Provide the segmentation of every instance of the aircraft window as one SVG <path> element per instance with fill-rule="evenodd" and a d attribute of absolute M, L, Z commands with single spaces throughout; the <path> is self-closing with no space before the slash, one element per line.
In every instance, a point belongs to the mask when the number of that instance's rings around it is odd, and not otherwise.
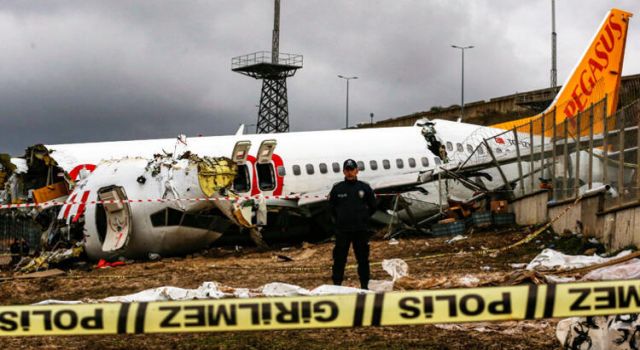
<path fill-rule="evenodd" d="M 470 144 L 466 144 L 467 151 L 470 153 L 473 153 L 474 149 L 473 148 Z"/>
<path fill-rule="evenodd" d="M 357 166 L 359 171 L 364 171 L 365 169 L 364 164 L 365 163 L 361 161 L 357 161 Z"/>
<path fill-rule="evenodd" d="M 396 158 L 396 165 L 398 169 L 402 169 L 404 167 L 404 163 L 403 160 L 398 158 L 397 160 Z"/>
<path fill-rule="evenodd" d="M 461 143 L 457 143 L 456 145 L 458 153 L 459 152 L 464 152 L 464 148 L 462 144 Z"/>
<path fill-rule="evenodd" d="M 237 192 L 241 193 L 249 191 L 251 186 L 249 173 L 248 166 L 245 164 L 238 166 L 237 173 L 234 179 L 233 185 L 233 189 Z"/>
<path fill-rule="evenodd" d="M 408 163 L 411 168 L 415 168 L 416 166 L 416 162 L 414 158 L 409 158 L 408 161 Z"/>
<path fill-rule="evenodd" d="M 423 157 L 421 158 L 421 162 L 423 166 L 424 167 L 428 167 L 429 165 L 429 161 L 427 157 Z"/>
<path fill-rule="evenodd" d="M 496 148 L 496 153 L 502 153 L 502 149 L 500 148 Z"/>
<path fill-rule="evenodd" d="M 451 142 L 447 142 L 446 145 L 448 151 L 453 151 L 453 144 Z"/>
<path fill-rule="evenodd" d="M 377 170 L 378 167 L 377 162 L 378 161 L 372 160 L 370 162 L 370 169 L 373 170 Z"/>
<path fill-rule="evenodd" d="M 274 190 L 276 186 L 275 175 L 272 163 L 266 163 L 264 164 L 256 164 L 256 169 L 258 180 L 260 190 L 266 191 L 270 191 Z"/>
<path fill-rule="evenodd" d="M 386 169 L 390 169 L 390 161 L 386 159 L 385 158 L 382 162 L 383 164 L 383 168 Z"/>
<path fill-rule="evenodd" d="M 440 165 L 442 162 L 440 158 L 438 157 L 434 157 L 434 162 L 436 165 Z"/>
<path fill-rule="evenodd" d="M 293 174 L 297 176 L 300 175 L 301 175 L 301 170 L 299 165 L 293 165 L 292 170 L 293 170 Z"/>
<path fill-rule="evenodd" d="M 315 171 L 314 172 L 314 168 L 313 164 L 307 164 L 305 165 L 306 171 L 306 173 L 309 175 L 313 175 Z"/>
<path fill-rule="evenodd" d="M 478 152 L 480 155 L 484 155 L 484 146 L 482 145 L 481 144 L 478 148 Z"/>
<path fill-rule="evenodd" d="M 286 175 L 286 171 L 284 166 L 279 166 L 278 165 L 277 170 L 278 175 L 282 177 Z"/>
<path fill-rule="evenodd" d="M 340 171 L 340 167 L 339 163 L 335 162 L 333 162 L 332 165 L 332 169 L 334 173 L 339 173 Z"/>
<path fill-rule="evenodd" d="M 320 173 L 325 174 L 328 172 L 327 165 L 324 163 L 320 163 L 319 165 L 319 169 Z"/>

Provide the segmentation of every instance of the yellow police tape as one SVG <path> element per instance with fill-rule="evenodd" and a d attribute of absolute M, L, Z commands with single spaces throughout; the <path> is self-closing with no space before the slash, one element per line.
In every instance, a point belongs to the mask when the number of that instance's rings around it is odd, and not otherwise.
<path fill-rule="evenodd" d="M 530 285 L 461 289 L 320 296 L 154 302 L 95 304 L 10 306 L 0 307 L 0 336 L 73 335 L 105 334 L 241 331 L 408 325 L 438 323 L 517 320 L 636 313 L 640 312 L 640 280 L 583 282 L 552 285 Z"/>

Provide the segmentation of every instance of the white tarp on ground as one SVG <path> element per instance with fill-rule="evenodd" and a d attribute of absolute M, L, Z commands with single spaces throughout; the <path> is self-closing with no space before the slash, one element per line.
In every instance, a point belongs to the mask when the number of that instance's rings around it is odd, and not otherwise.
<path fill-rule="evenodd" d="M 604 258 L 597 255 L 589 256 L 580 255 L 574 256 L 561 253 L 552 249 L 546 248 L 528 264 L 526 268 L 528 270 L 543 271 L 563 271 L 570 270 L 607 262 L 608 261 L 625 256 L 631 253 L 629 250 L 623 251 L 614 257 Z"/>
<path fill-rule="evenodd" d="M 298 286 L 285 283 L 275 282 L 267 284 L 255 289 L 224 287 L 215 282 L 205 282 L 196 289 L 189 289 L 167 286 L 145 290 L 137 293 L 120 296 L 114 296 L 101 299 L 84 299 L 80 301 L 64 301 L 51 299 L 40 302 L 34 305 L 59 304 L 71 304 L 101 302 L 122 302 L 126 303 L 133 302 L 172 301 L 184 300 L 207 299 L 238 298 L 267 297 L 299 296 L 331 295 L 361 293 L 372 293 L 374 291 L 342 286 L 328 285 L 322 285 L 312 290 L 309 290 Z"/>
<path fill-rule="evenodd" d="M 592 271 L 583 276 L 582 280 L 589 280 L 593 281 L 606 280 L 617 280 L 636 279 L 640 279 L 640 259 L 634 259 L 611 266 L 603 267 Z"/>
<path fill-rule="evenodd" d="M 306 289 L 296 285 L 278 282 L 269 283 L 255 289 L 241 288 L 234 288 L 222 286 L 215 282 L 205 282 L 196 289 L 187 289 L 170 286 L 149 289 L 133 294 L 109 297 L 97 300 L 93 299 L 85 299 L 78 301 L 44 300 L 35 305 L 56 304 L 73 304 L 97 302 L 142 302 L 208 299 L 234 298 L 268 297 L 332 295 L 381 292 L 392 291 L 394 282 L 398 279 L 408 275 L 408 265 L 401 259 L 389 259 L 382 262 L 383 269 L 392 277 L 392 281 L 385 281 L 371 280 L 369 286 L 370 290 L 366 290 L 343 286 L 323 285 L 311 290 Z"/>

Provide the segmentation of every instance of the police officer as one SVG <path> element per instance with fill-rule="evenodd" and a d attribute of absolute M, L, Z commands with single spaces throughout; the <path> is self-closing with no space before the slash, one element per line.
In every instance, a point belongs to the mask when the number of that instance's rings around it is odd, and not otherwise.
<path fill-rule="evenodd" d="M 332 279 L 335 285 L 341 285 L 344 275 L 344 271 L 350 245 L 352 244 L 358 265 L 358 273 L 362 289 L 368 289 L 369 275 L 369 243 L 368 220 L 375 211 L 375 197 L 373 191 L 369 185 L 357 179 L 358 170 L 357 163 L 352 159 L 347 159 L 343 165 L 343 172 L 345 180 L 335 184 L 329 195 L 329 200 L 332 214 L 335 220 L 336 230 L 336 237 L 333 255 Z"/>

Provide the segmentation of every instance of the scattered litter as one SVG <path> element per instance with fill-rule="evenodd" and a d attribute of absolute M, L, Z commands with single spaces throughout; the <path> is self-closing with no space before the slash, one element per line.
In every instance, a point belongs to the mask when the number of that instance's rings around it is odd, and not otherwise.
<path fill-rule="evenodd" d="M 573 277 L 562 276 L 550 275 L 544 275 L 545 281 L 548 283 L 557 284 L 562 283 L 575 282 L 577 278 Z"/>
<path fill-rule="evenodd" d="M 122 261 L 110 262 L 108 262 L 104 259 L 100 259 L 97 264 L 96 267 L 98 269 L 111 268 L 126 265 L 126 263 Z"/>
<path fill-rule="evenodd" d="M 468 287 L 476 287 L 480 284 L 480 279 L 472 275 L 466 275 L 459 279 L 459 283 L 463 286 Z"/>
<path fill-rule="evenodd" d="M 155 253 L 149 253 L 148 256 L 149 260 L 153 261 L 161 259 L 161 256 L 159 254 Z"/>
<path fill-rule="evenodd" d="M 294 260 L 294 259 L 290 257 L 285 255 L 277 254 L 278 255 L 274 255 L 274 260 L 278 261 L 279 262 L 289 262 Z"/>
<path fill-rule="evenodd" d="M 637 339 L 636 333 L 640 326 L 640 321 L 637 314 L 632 314 L 628 315 L 606 316 L 598 316 L 586 318 L 579 318 L 577 317 L 564 319 L 559 322 L 556 329 L 556 337 L 562 344 L 571 346 L 571 348 L 580 349 L 636 349 Z"/>
<path fill-rule="evenodd" d="M 391 238 L 388 243 L 390 245 L 398 245 L 399 243 L 399 241 L 394 238 Z"/>
<path fill-rule="evenodd" d="M 408 276 L 408 272 L 409 268 L 407 264 L 404 260 L 400 259 L 386 259 L 382 261 L 381 265 L 384 271 L 388 273 L 392 278 L 392 283 L 403 277 Z"/>
<path fill-rule="evenodd" d="M 436 328 L 447 330 L 462 331 L 468 332 L 473 331 L 484 333 L 497 333 L 509 335 L 524 334 L 529 334 L 533 332 L 544 333 L 552 326 L 550 323 L 544 320 L 539 320 L 537 321 L 517 321 L 495 322 L 484 322 L 455 324 L 434 324 Z"/>
<path fill-rule="evenodd" d="M 597 239 L 592 237 L 593 238 L 589 238 L 588 241 L 590 243 L 594 244 L 598 244 L 600 243 Z"/>
<path fill-rule="evenodd" d="M 39 256 L 32 258 L 25 257 L 20 261 L 16 267 L 16 270 L 26 273 L 34 272 L 47 269 L 51 266 L 71 259 L 80 257 L 84 251 L 84 247 L 80 245 L 70 248 L 62 248 L 51 251 L 45 251 Z"/>
<path fill-rule="evenodd" d="M 563 271 L 586 267 L 591 265 L 603 263 L 618 258 L 625 256 L 631 253 L 631 251 L 627 250 L 620 253 L 617 256 L 609 258 L 604 258 L 597 256 L 586 256 L 580 255 L 574 256 L 570 255 L 566 255 L 552 249 L 545 249 L 529 263 L 526 268 L 527 270 L 544 271 Z"/>
<path fill-rule="evenodd" d="M 281 248 L 281 251 L 287 251 L 292 249 L 292 247 L 285 247 Z"/>
<path fill-rule="evenodd" d="M 456 236 L 446 241 L 446 243 L 450 244 L 457 241 L 463 240 L 468 238 L 468 236 L 456 235 Z"/>
<path fill-rule="evenodd" d="M 36 272 L 17 276 L 11 277 L 8 278 L 15 279 L 31 279 L 44 278 L 58 276 L 63 275 L 66 273 L 65 272 L 59 269 L 48 269 L 50 270 Z"/>
<path fill-rule="evenodd" d="M 576 317 L 564 319 L 559 322 L 556 329 L 556 336 L 562 344 L 569 345 L 573 348 L 608 349 L 637 349 L 637 339 L 635 335 L 640 326 L 640 314 L 629 314 L 627 315 L 599 316 L 585 318 L 581 317 Z M 596 281 L 601 280 L 624 280 L 640 278 L 640 259 L 632 259 L 610 266 L 605 266 L 591 271 L 582 277 L 582 280 Z M 612 258 L 603 258 L 596 256 L 586 257 L 594 260 L 599 259 L 603 263 L 629 255 L 630 251 L 624 251 Z"/>
<path fill-rule="evenodd" d="M 513 269 L 524 269 L 527 265 L 527 263 L 513 263 L 509 264 Z"/>
<path fill-rule="evenodd" d="M 483 271 L 490 271 L 491 269 L 491 267 L 489 266 L 482 266 L 481 269 Z"/>

